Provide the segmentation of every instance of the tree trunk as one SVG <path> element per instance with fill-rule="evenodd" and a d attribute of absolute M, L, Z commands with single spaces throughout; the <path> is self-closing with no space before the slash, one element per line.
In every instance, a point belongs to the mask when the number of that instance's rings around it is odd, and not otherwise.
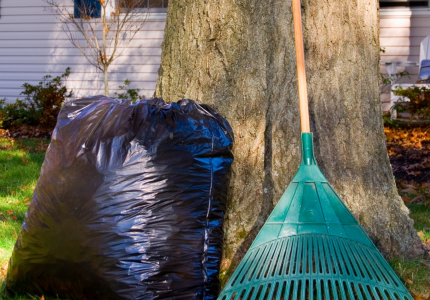
<path fill-rule="evenodd" d="M 235 159 L 225 225 L 225 238 L 222 276 L 225 281 L 234 270 L 297 170 L 300 162 L 300 128 L 298 94 L 291 1 L 287 0 L 208 0 L 202 1 L 178 0 L 169 2 L 168 14 L 156 95 L 170 101 L 189 98 L 211 105 L 230 121 L 235 133 Z M 397 192 L 385 145 L 379 89 L 380 58 L 378 0 L 302 0 L 302 9 L 305 51 L 311 121 L 311 130 L 314 134 L 317 160 L 321 169 L 381 251 L 388 256 L 416 257 L 425 254 L 406 208 Z"/>
<path fill-rule="evenodd" d="M 105 94 L 106 97 L 109 97 L 109 90 L 108 73 L 108 68 L 106 68 L 108 67 L 104 68 L 103 72 L 104 76 L 104 80 Z"/>

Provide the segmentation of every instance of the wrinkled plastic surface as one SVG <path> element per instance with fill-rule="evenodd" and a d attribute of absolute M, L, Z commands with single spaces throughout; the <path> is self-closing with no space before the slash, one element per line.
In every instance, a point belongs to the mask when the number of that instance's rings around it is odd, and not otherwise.
<path fill-rule="evenodd" d="M 219 289 L 218 275 L 222 250 L 223 233 L 222 228 L 232 160 L 233 134 L 228 122 L 208 106 L 200 105 L 191 100 L 182 100 L 177 103 L 166 104 L 162 99 L 145 100 L 132 105 L 101 97 L 78 100 L 64 106 L 60 114 L 25 221 L 13 252 L 7 277 L 7 290 L 22 293 L 53 295 L 71 299 L 216 299 Z"/>

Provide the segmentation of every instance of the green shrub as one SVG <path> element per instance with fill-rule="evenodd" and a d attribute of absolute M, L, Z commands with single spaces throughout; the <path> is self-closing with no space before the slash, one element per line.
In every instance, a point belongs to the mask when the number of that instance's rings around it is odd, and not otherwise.
<path fill-rule="evenodd" d="M 411 120 L 416 116 L 420 116 L 426 119 L 430 119 L 430 89 L 424 87 L 420 87 L 415 86 L 405 89 L 399 87 L 392 91 L 396 94 L 396 95 L 409 98 L 410 102 L 401 103 L 397 103 L 394 107 L 398 112 L 409 112 L 411 115 Z"/>
<path fill-rule="evenodd" d="M 119 94 L 117 93 L 115 93 L 117 99 L 120 99 L 129 100 L 133 103 L 140 99 L 144 99 L 145 97 L 145 95 L 139 95 L 140 89 L 130 89 L 129 87 L 131 83 L 127 78 L 124 82 L 124 86 L 121 86 L 119 87 L 123 92 Z"/>
<path fill-rule="evenodd" d="M 17 99 L 15 103 L 5 103 L 5 99 L 0 100 L 0 128 L 5 129 L 11 129 L 19 127 L 23 125 L 38 126 L 45 129 L 53 129 L 56 124 L 57 116 L 65 99 L 73 96 L 73 91 L 69 92 L 63 82 L 70 74 L 70 68 L 67 68 L 63 75 L 53 78 L 50 75 L 44 76 L 37 86 L 26 83 L 23 84 L 24 91 L 20 93 L 25 96 L 24 100 Z"/>
<path fill-rule="evenodd" d="M 400 125 L 394 120 L 392 120 L 391 115 L 391 113 L 389 112 L 385 112 L 387 113 L 384 113 L 382 117 L 383 119 L 384 126 L 392 126 L 397 127 Z"/>

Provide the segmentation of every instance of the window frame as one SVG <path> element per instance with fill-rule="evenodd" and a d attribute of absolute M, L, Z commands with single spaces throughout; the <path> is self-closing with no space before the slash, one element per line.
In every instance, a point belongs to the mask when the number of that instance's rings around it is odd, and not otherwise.
<path fill-rule="evenodd" d="M 137 9 L 142 11 L 142 12 L 159 13 L 166 13 L 167 11 L 167 7 L 141 7 L 139 8 L 135 8 Z M 164 6 L 165 1 L 167 1 L 168 2 L 170 0 L 161 0 Z M 150 0 L 146 0 L 148 5 Z"/>
<path fill-rule="evenodd" d="M 411 9 L 415 10 L 424 9 L 429 9 L 430 7 L 430 0 L 379 0 L 379 5 L 380 9 Z M 400 5 L 403 3 L 420 3 L 417 5 L 410 5 L 412 4 L 406 5 Z M 387 6 L 383 5 L 380 4 L 385 3 L 387 4 Z"/>
<path fill-rule="evenodd" d="M 79 11 L 77 7 L 77 5 L 81 5 L 76 2 L 82 3 L 82 1 L 90 2 L 90 4 L 87 4 L 90 6 L 94 4 L 96 5 L 96 8 L 95 15 L 93 14 L 89 16 L 92 18 L 101 18 L 101 11 L 102 11 L 100 2 L 97 0 L 73 0 L 74 5 L 73 10 L 74 8 L 74 18 L 82 18 L 82 16 Z"/>
<path fill-rule="evenodd" d="M 166 14 L 167 12 L 167 7 L 165 8 L 137 8 L 138 12 L 144 14 L 148 14 L 149 19 L 156 19 L 160 19 L 160 14 Z M 114 7 L 118 4 L 117 0 L 113 0 L 113 5 L 108 5 L 106 12 L 108 17 L 110 16 L 113 11 L 114 13 Z M 73 0 L 75 4 L 76 2 L 74 1 L 94 1 L 100 5 L 100 3 L 96 0 Z M 82 17 L 77 14 L 76 15 L 76 10 L 74 6 L 74 18 L 78 18 Z M 93 17 L 91 18 L 101 18 L 101 9 L 100 7 L 99 16 Z M 164 6 L 164 1 L 170 1 L 168 0 L 163 0 L 163 4 Z M 152 14 L 155 14 L 154 18 L 152 16 L 151 18 Z M 166 18 L 162 18 L 163 20 Z"/>

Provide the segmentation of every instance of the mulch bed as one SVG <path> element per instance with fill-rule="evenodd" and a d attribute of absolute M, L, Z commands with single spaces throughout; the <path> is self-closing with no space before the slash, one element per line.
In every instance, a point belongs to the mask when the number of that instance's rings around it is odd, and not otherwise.
<path fill-rule="evenodd" d="M 421 184 L 430 182 L 430 126 L 425 127 L 405 128 L 385 127 L 385 132 L 387 139 L 387 149 L 394 175 L 397 181 Z"/>

